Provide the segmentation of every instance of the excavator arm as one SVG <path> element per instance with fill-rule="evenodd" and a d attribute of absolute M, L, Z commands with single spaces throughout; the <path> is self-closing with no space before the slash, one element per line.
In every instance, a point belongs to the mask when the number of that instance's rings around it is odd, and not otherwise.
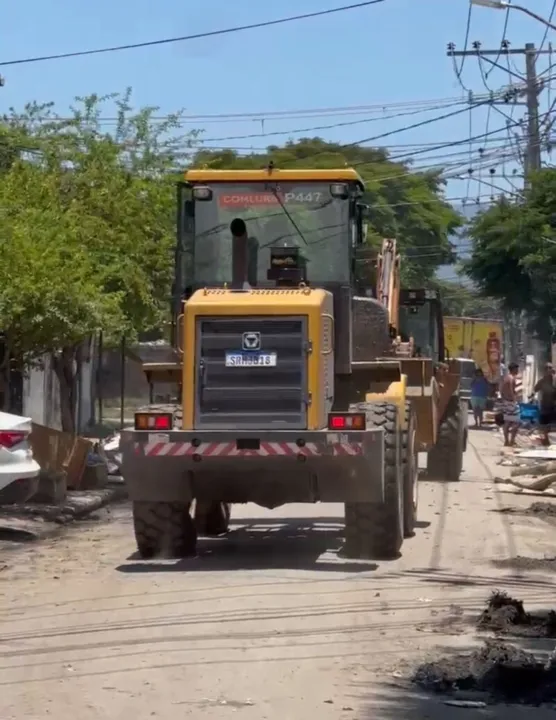
<path fill-rule="evenodd" d="M 384 306 L 388 312 L 390 331 L 393 344 L 393 350 L 396 355 L 410 357 L 414 354 L 414 342 L 412 337 L 400 337 L 400 293 L 401 281 L 400 274 L 401 258 L 397 250 L 397 244 L 395 239 L 383 239 L 381 251 L 377 259 L 377 278 L 376 297 Z"/>
<path fill-rule="evenodd" d="M 397 244 L 395 239 L 384 239 L 381 251 L 377 259 L 377 286 L 376 291 L 377 299 L 387 308 L 388 312 L 390 327 L 395 337 L 399 323 L 400 267 L 400 256 L 397 252 Z"/>

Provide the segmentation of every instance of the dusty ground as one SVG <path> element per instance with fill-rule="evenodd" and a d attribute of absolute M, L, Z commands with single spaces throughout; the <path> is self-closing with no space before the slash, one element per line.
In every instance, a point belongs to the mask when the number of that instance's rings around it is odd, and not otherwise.
<path fill-rule="evenodd" d="M 420 525 L 416 537 L 406 542 L 401 559 L 379 564 L 348 562 L 336 556 L 341 543 L 341 506 L 292 506 L 270 513 L 256 507 L 236 508 L 234 532 L 228 539 L 202 543 L 201 557 L 192 561 L 143 563 L 133 558 L 134 545 L 128 507 L 124 505 L 67 531 L 59 538 L 13 551 L 0 547 L 0 716 L 2 720 L 55 718 L 62 720 L 172 718 L 185 717 L 296 720 L 303 718 L 368 720 L 394 718 L 521 717 L 532 708 L 461 709 L 445 706 L 443 696 L 429 698 L 410 688 L 403 679 L 415 663 L 447 652 L 475 647 L 479 641 L 473 625 L 490 592 L 498 587 L 523 600 L 531 612 L 556 605 L 555 526 L 541 516 L 499 511 L 505 507 L 527 508 L 536 498 L 501 493 L 488 477 L 502 472 L 495 465 L 500 444 L 489 431 L 472 431 L 461 483 L 452 485 L 420 483 Z M 522 648 L 553 650 L 554 640 L 516 639 Z M 553 717 L 553 711 L 535 708 L 536 718 Z"/>

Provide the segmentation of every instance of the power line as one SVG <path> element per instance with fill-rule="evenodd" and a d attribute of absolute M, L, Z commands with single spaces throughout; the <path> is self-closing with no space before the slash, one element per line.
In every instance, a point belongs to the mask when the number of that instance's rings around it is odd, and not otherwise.
<path fill-rule="evenodd" d="M 469 4 L 464 42 L 464 51 L 467 51 L 468 47 L 470 32 L 473 7 L 471 0 L 469 0 Z M 467 56 L 463 55 L 461 61 L 459 69 L 457 67 L 457 62 L 454 57 L 454 69 L 459 82 L 462 87 L 465 91 L 468 91 L 464 84 L 462 80 L 462 73 L 464 66 L 466 57 Z"/>
<path fill-rule="evenodd" d="M 78 57 L 95 55 L 164 45 L 230 34 L 244 31 L 269 27 L 301 20 L 305 20 L 370 6 L 385 2 L 385 0 L 369 0 L 354 4 L 277 19 L 199 33 L 138 43 L 124 44 L 116 46 L 87 50 L 24 58 L 0 62 L 0 66 L 10 66 Z"/>
<path fill-rule="evenodd" d="M 372 137 L 362 139 L 342 146 L 344 148 L 348 148 L 367 143 L 380 139 L 421 127 L 446 119 L 456 116 L 468 111 L 467 106 L 456 110 L 403 127 L 388 131 Z M 475 104 L 475 107 L 483 106 L 489 101 L 483 101 Z M 358 165 L 362 163 L 355 163 Z"/>
<path fill-rule="evenodd" d="M 489 76 L 494 69 L 500 58 L 506 42 L 506 36 L 508 27 L 511 8 L 509 6 L 506 10 L 502 35 L 500 46 L 498 53 L 495 58 L 494 63 L 490 70 L 486 72 L 486 80 Z M 508 58 L 509 63 L 509 55 Z"/>
<path fill-rule="evenodd" d="M 371 118 L 367 118 L 351 121 L 347 121 L 324 125 L 276 131 L 253 133 L 232 136 L 209 138 L 202 141 L 211 142 L 221 142 L 229 140 L 237 140 L 268 137 L 282 135 L 289 135 L 328 129 L 332 129 L 352 126 L 416 115 L 428 112 L 436 111 L 444 107 L 459 106 L 465 103 L 460 101 L 444 105 L 395 113 L 390 115 Z"/>
<path fill-rule="evenodd" d="M 391 150 L 404 149 L 408 154 L 412 150 L 420 150 L 427 152 L 435 150 L 438 146 L 438 142 L 442 142 L 447 148 L 454 142 L 459 143 L 459 141 L 451 140 L 444 140 L 446 141 L 410 143 L 391 143 L 387 145 L 376 145 L 372 148 L 379 150 Z M 268 147 L 224 145 L 210 146 L 199 145 L 199 146 L 192 145 L 189 150 L 196 151 L 213 151 L 224 150 L 241 151 L 264 154 L 268 151 Z M 472 138 L 466 138 L 464 142 L 467 143 L 471 140 L 471 144 L 507 144 L 507 138 L 487 137 L 483 134 Z M 197 142 L 206 143 L 207 139 L 200 139 L 191 142 Z M 502 129 L 496 132 L 502 132 Z"/>
<path fill-rule="evenodd" d="M 150 116 L 149 121 L 163 122 L 176 119 L 177 124 L 184 124 L 192 122 L 234 122 L 264 120 L 279 120 L 306 117 L 331 117 L 353 114 L 367 114 L 380 113 L 386 111 L 403 110 L 419 107 L 423 109 L 433 106 L 445 106 L 465 102 L 461 96 L 450 96 L 450 97 L 422 100 L 410 100 L 406 101 L 377 103 L 370 105 L 363 105 L 317 108 L 307 108 L 279 111 L 264 111 L 245 113 L 194 114 Z M 70 117 L 46 116 L 33 118 L 34 121 L 42 123 L 55 122 L 71 122 L 76 119 Z M 115 116 L 101 116 L 93 120 L 101 124 L 108 123 L 117 123 L 121 120 Z M 475 95 L 476 100 L 483 99 L 483 95 Z M 86 124 L 85 120 L 81 121 Z"/>
<path fill-rule="evenodd" d="M 537 54 L 537 60 L 540 54 L 543 49 L 547 39 L 550 28 L 548 24 L 552 23 L 553 18 L 556 11 L 556 0 L 554 0 L 550 13 L 543 37 L 539 48 L 539 52 Z M 509 13 L 510 8 L 508 8 Z"/>
<path fill-rule="evenodd" d="M 486 133 L 481 133 L 470 138 L 466 138 L 436 145 L 425 149 L 417 150 L 395 158 L 396 160 L 400 160 L 404 157 L 408 158 L 434 150 L 438 150 L 446 148 L 453 147 L 465 144 L 471 141 L 481 140 L 485 137 Z M 489 131 L 488 135 L 491 136 L 503 132 L 507 129 L 505 128 L 498 129 Z M 361 140 L 359 144 L 366 142 L 372 141 L 372 139 L 365 140 Z M 515 122 L 512 126 L 519 126 L 520 122 Z M 411 129 L 409 128 L 405 128 L 399 131 L 406 129 Z"/>

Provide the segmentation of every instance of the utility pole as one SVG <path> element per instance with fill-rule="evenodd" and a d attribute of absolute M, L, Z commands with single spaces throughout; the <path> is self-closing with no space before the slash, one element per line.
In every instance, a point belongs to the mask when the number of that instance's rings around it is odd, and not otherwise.
<path fill-rule="evenodd" d="M 539 95 L 544 87 L 537 77 L 536 66 L 536 61 L 539 55 L 551 54 L 552 50 L 536 50 L 534 43 L 526 43 L 524 48 L 510 48 L 508 43 L 504 42 L 500 50 L 483 50 L 478 43 L 474 43 L 474 49 L 465 51 L 456 51 L 452 42 L 448 46 L 447 55 L 453 58 L 471 56 L 477 57 L 480 61 L 484 60 L 492 66 L 504 71 L 521 81 L 525 80 L 525 87 L 522 94 L 525 96 L 527 112 L 527 130 L 524 180 L 526 190 L 530 185 L 530 174 L 540 170 L 542 166 L 541 151 L 541 140 L 539 110 Z M 498 59 L 510 55 L 525 55 L 525 78 L 521 78 L 518 74 L 498 63 Z M 527 354 L 526 345 L 525 318 L 522 312 L 520 322 L 520 339 L 519 344 L 523 354 Z M 537 361 L 546 354 L 537 339 L 531 339 L 531 349 Z M 494 55 L 495 61 L 491 59 Z"/>
<path fill-rule="evenodd" d="M 543 87 L 537 78 L 536 67 L 536 62 L 538 55 L 550 54 L 552 50 L 536 50 L 534 43 L 527 43 L 524 48 L 511 48 L 504 46 L 498 50 L 483 50 L 477 42 L 475 49 L 464 51 L 456 51 L 454 46 L 451 42 L 448 46 L 447 56 L 453 58 L 472 56 L 478 57 L 479 61 L 484 60 L 492 66 L 500 69 L 517 78 L 521 81 L 525 80 L 525 87 L 523 93 L 525 95 L 528 119 L 528 126 L 525 159 L 525 183 L 527 188 L 528 182 L 527 176 L 531 173 L 541 169 L 541 148 L 539 114 L 539 95 Z M 524 79 L 512 71 L 498 63 L 498 59 L 507 55 L 520 55 L 525 56 L 526 71 Z M 496 60 L 490 60 L 494 56 Z"/>
<path fill-rule="evenodd" d="M 526 75 L 526 94 L 528 118 L 528 132 L 525 173 L 527 185 L 529 174 L 541 169 L 541 150 L 539 116 L 539 95 L 540 89 L 536 71 L 536 62 L 537 52 L 533 43 L 527 43 L 525 47 Z"/>

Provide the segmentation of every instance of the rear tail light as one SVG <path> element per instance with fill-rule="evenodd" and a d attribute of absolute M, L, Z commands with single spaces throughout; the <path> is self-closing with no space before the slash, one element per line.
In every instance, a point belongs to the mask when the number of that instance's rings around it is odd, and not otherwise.
<path fill-rule="evenodd" d="M 366 430 L 366 417 L 365 413 L 333 413 L 328 415 L 328 428 L 331 430 Z"/>
<path fill-rule="evenodd" d="M 3 448 L 9 449 L 17 445 L 25 440 L 28 434 L 27 432 L 15 431 L 0 431 L 0 447 L 5 447 Z"/>
<path fill-rule="evenodd" d="M 173 417 L 172 413 L 135 413 L 135 430 L 158 430 L 162 431 L 167 430 L 171 430 L 173 426 Z"/>

